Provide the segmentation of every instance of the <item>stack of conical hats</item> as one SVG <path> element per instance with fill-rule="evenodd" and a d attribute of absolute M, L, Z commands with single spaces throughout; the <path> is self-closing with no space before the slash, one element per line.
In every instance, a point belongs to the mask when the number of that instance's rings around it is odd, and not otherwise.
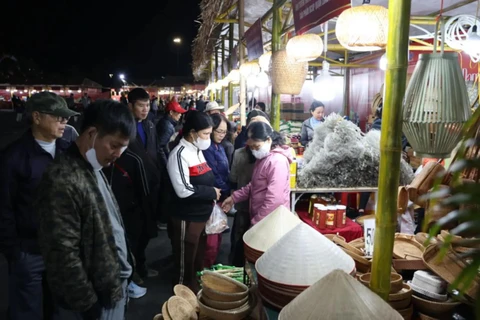
<path fill-rule="evenodd" d="M 344 319 L 353 320 L 403 320 L 402 316 L 387 303 L 374 293 L 368 288 L 357 281 L 351 276 L 341 270 L 334 270 L 299 295 L 280 312 L 279 319 L 284 320 L 294 319 L 299 320 L 315 319 L 332 320 Z"/>
<path fill-rule="evenodd" d="M 281 205 L 271 213 L 246 232 L 243 237 L 245 257 L 250 262 L 255 263 L 260 256 L 287 233 L 296 226 L 301 223 L 301 220 L 284 206 Z"/>
<path fill-rule="evenodd" d="M 260 296 L 270 305 L 281 309 L 302 292 L 332 271 L 338 269 L 350 274 L 355 274 L 355 263 L 353 259 L 331 241 L 308 225 L 304 223 L 300 223 L 285 235 L 263 254 L 256 263 Z"/>

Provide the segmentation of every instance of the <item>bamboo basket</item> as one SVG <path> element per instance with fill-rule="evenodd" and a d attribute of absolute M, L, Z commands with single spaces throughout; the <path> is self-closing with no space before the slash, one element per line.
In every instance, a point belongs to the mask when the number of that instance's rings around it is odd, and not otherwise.
<path fill-rule="evenodd" d="M 270 71 L 272 82 L 273 92 L 276 94 L 283 94 L 298 95 L 301 91 L 307 75 L 308 69 L 308 62 L 296 62 L 294 58 L 288 56 L 286 50 L 280 50 L 273 53 L 272 56 Z"/>

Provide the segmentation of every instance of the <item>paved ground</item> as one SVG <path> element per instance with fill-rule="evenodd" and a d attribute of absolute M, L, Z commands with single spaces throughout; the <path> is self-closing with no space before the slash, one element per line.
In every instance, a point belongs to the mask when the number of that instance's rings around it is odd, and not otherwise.
<path fill-rule="evenodd" d="M 129 306 L 128 317 L 130 319 L 148 320 L 153 319 L 154 315 L 161 312 L 161 308 L 163 304 L 172 294 L 171 289 L 173 269 L 173 265 L 171 247 L 166 231 L 159 231 L 158 237 L 152 240 L 147 249 L 147 262 L 151 268 L 159 271 L 159 277 L 146 279 L 144 285 L 148 290 L 147 294 L 143 297 L 139 299 L 132 299 Z M 12 112 L 0 112 L 0 150 L 23 133 L 26 128 L 24 124 L 17 123 L 15 119 L 16 115 Z M 217 261 L 227 265 L 230 248 L 230 234 L 224 234 L 221 249 Z"/>

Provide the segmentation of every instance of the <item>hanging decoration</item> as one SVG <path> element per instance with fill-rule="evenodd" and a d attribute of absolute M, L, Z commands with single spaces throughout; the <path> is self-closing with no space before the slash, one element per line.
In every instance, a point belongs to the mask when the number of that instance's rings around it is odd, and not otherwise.
<path fill-rule="evenodd" d="M 403 109 L 403 131 L 417 156 L 427 158 L 448 158 L 461 138 L 461 131 L 464 124 L 471 116 L 468 93 L 463 75 L 459 63 L 457 53 L 444 52 L 444 38 L 441 42 L 441 51 L 437 52 L 438 27 L 441 19 L 438 20 L 436 30 L 434 44 L 434 52 L 430 54 L 421 54 L 407 89 Z M 442 27 L 442 39 L 446 33 Z"/>
<path fill-rule="evenodd" d="M 324 51 L 324 59 L 322 63 L 322 69 L 321 74 L 316 77 L 314 81 L 313 94 L 313 98 L 318 101 L 326 102 L 334 99 L 336 90 L 333 77 L 330 75 L 329 70 L 330 65 L 326 58 L 327 58 L 328 44 L 328 22 L 326 22 L 324 32 L 324 40 L 325 44 Z"/>
<path fill-rule="evenodd" d="M 445 37 L 445 41 L 447 45 L 454 49 L 461 50 L 470 55 L 472 61 L 476 63 L 480 61 L 480 37 L 478 34 L 480 27 L 480 20 L 476 17 L 472 15 L 459 15 L 451 18 L 446 22 L 445 27 L 446 32 Z"/>
<path fill-rule="evenodd" d="M 232 84 L 239 84 L 240 80 L 240 71 L 238 69 L 235 69 L 231 70 L 227 77 Z"/>
<path fill-rule="evenodd" d="M 387 44 L 388 32 L 388 11 L 385 7 L 376 5 L 370 5 L 370 0 L 364 0 L 363 5 L 350 8 L 342 12 L 338 18 L 336 25 L 336 36 L 341 45 L 347 49 L 353 51 L 363 52 L 380 50 L 385 48 Z"/>
<path fill-rule="evenodd" d="M 246 80 L 247 86 L 247 92 L 254 92 L 254 91 L 256 87 L 256 75 L 252 73 L 252 74 L 249 75 Z"/>
<path fill-rule="evenodd" d="M 251 74 L 257 75 L 260 71 L 260 67 L 258 63 L 256 62 L 246 62 L 241 65 L 239 70 L 241 74 L 245 77 L 247 77 Z"/>
<path fill-rule="evenodd" d="M 256 77 L 256 87 L 263 89 L 263 88 L 267 88 L 269 84 L 269 78 L 266 72 L 265 71 L 261 71 Z"/>
<path fill-rule="evenodd" d="M 223 87 L 228 87 L 229 83 L 230 82 L 228 78 L 226 76 L 226 78 L 219 80 L 221 86 L 220 90 Z"/>
<path fill-rule="evenodd" d="M 259 64 L 261 68 L 262 71 L 267 72 L 269 71 L 271 59 L 272 53 L 273 52 L 269 51 L 261 55 L 259 59 Z"/>
<path fill-rule="evenodd" d="M 307 61 L 312 61 L 316 59 L 322 55 L 323 49 L 323 42 L 320 36 L 316 34 L 304 34 L 302 35 L 298 35 L 290 39 L 287 44 L 286 49 L 288 56 L 293 58 L 294 60 L 303 62 Z"/>
<path fill-rule="evenodd" d="M 296 95 L 300 93 L 306 78 L 308 71 L 308 62 L 298 62 L 288 56 L 286 50 L 280 50 L 273 53 L 270 72 L 272 81 L 273 91 L 276 94 L 287 94 Z"/>
<path fill-rule="evenodd" d="M 387 69 L 387 60 L 386 53 L 382 55 L 379 61 L 379 68 L 384 71 Z"/>

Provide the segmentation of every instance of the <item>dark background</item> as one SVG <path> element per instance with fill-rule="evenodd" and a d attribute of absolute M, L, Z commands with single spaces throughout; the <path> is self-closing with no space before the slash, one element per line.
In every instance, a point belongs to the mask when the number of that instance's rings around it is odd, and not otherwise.
<path fill-rule="evenodd" d="M 87 77 L 95 81 L 107 84 L 110 74 L 118 75 L 123 73 L 128 80 L 152 80 L 167 76 L 191 76 L 191 44 L 197 32 L 199 24 L 195 21 L 199 14 L 199 0 L 113 1 L 109 0 L 85 1 L 47 1 L 3 0 L 0 21 L 2 33 L 0 44 L 0 56 L 12 55 L 23 63 L 27 62 L 44 73 L 53 73 L 65 76 Z M 182 44 L 178 47 L 173 42 L 173 37 L 182 37 Z M 179 50 L 180 67 L 177 71 L 177 49 Z"/>

